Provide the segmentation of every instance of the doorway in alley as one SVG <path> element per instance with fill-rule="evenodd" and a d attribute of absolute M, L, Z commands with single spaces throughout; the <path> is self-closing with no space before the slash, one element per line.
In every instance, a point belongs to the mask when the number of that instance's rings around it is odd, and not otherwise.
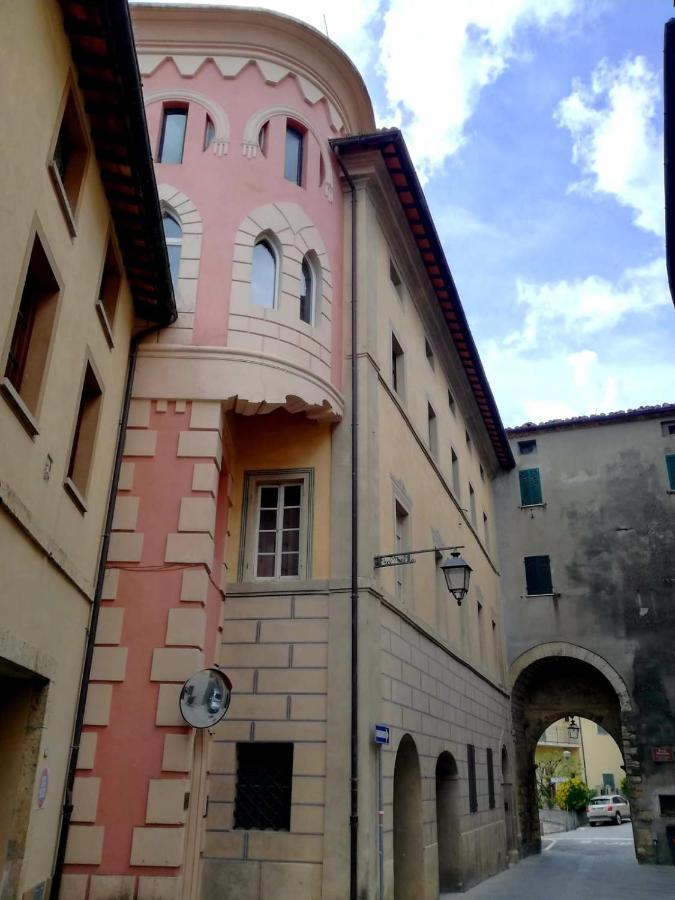
<path fill-rule="evenodd" d="M 438 758 L 435 771 L 436 793 L 436 814 L 439 870 L 439 887 L 441 893 L 461 890 L 462 873 L 460 863 L 459 800 L 460 785 L 456 761 L 450 753 L 444 751 Z"/>
<path fill-rule="evenodd" d="M 394 900 L 417 900 L 424 895 L 424 885 L 422 811 L 422 794 L 420 768 L 418 754 L 414 741 L 410 735 L 406 733 L 400 742 L 396 756 L 394 774 L 393 820 L 394 828 L 393 838 L 394 848 Z"/>

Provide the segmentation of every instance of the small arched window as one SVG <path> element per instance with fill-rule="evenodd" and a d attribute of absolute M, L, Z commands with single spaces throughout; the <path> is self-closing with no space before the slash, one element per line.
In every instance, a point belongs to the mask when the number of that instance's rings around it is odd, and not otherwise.
<path fill-rule="evenodd" d="M 265 238 L 257 240 L 253 250 L 251 281 L 251 304 L 270 309 L 276 307 L 277 277 L 277 256 L 270 241 Z"/>
<path fill-rule="evenodd" d="M 265 122 L 261 127 L 258 134 L 258 145 L 260 149 L 263 156 L 267 156 L 268 148 L 268 129 L 269 123 Z"/>
<path fill-rule="evenodd" d="M 300 320 L 306 323 L 312 325 L 314 321 L 314 317 L 316 290 L 316 280 L 313 267 L 307 256 L 304 256 L 302 263 L 301 271 L 300 300 Z"/>
<path fill-rule="evenodd" d="M 165 106 L 163 110 L 158 159 L 158 163 L 182 164 L 188 112 L 188 108 L 185 104 L 175 106 Z"/>
<path fill-rule="evenodd" d="M 182 236 L 182 230 L 180 225 L 176 219 L 167 213 L 164 213 L 162 219 L 170 267 L 172 282 L 175 288 L 178 278 L 181 254 Z"/>
<path fill-rule="evenodd" d="M 206 150 L 210 147 L 215 137 L 215 127 L 213 122 L 209 115 L 206 116 L 204 139 L 204 144 L 203 149 Z"/>
<path fill-rule="evenodd" d="M 284 178 L 300 186 L 302 185 L 303 165 L 303 155 L 304 133 L 297 127 L 288 122 L 286 130 L 285 151 Z"/>

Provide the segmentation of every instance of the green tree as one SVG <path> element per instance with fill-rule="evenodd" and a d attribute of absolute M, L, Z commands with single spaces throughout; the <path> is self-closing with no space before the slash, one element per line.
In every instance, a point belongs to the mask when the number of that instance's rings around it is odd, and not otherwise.
<path fill-rule="evenodd" d="M 560 808 L 569 811 L 580 811 L 585 809 L 592 795 L 592 793 L 584 782 L 579 778 L 574 777 L 559 785 L 556 791 L 556 799 Z"/>

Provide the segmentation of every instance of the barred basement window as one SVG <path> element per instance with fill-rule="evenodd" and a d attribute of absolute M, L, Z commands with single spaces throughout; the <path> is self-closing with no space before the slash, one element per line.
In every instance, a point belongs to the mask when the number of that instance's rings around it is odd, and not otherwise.
<path fill-rule="evenodd" d="M 293 743 L 237 743 L 237 781 L 234 812 L 234 829 L 252 829 L 290 831 L 293 763 Z"/>
<path fill-rule="evenodd" d="M 495 798 L 494 773 L 493 754 L 492 749 L 488 748 L 486 751 L 487 773 L 488 783 L 488 792 L 489 808 L 494 809 L 496 805 Z"/>
<path fill-rule="evenodd" d="M 468 744 L 467 747 L 468 771 L 469 803 L 470 812 L 475 814 L 478 810 L 477 787 L 476 778 L 475 745 Z"/>

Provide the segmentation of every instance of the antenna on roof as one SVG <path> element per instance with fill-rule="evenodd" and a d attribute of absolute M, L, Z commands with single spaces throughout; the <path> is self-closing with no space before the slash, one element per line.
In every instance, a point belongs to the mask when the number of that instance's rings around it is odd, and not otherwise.
<path fill-rule="evenodd" d="M 323 20 L 327 38 L 329 38 L 329 34 L 328 29 L 326 17 L 325 13 L 323 13 Z M 674 0 L 674 4 L 675 2 L 675 0 Z"/>

